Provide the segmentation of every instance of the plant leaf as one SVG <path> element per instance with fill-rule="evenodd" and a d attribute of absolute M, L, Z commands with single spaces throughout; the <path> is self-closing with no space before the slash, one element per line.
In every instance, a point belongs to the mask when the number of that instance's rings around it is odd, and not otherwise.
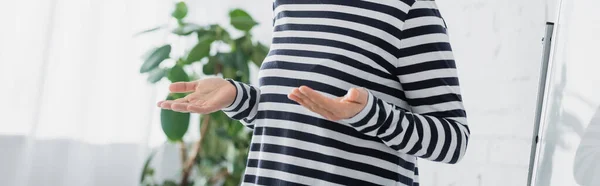
<path fill-rule="evenodd" d="M 215 72 L 216 64 L 218 63 L 218 59 L 215 57 L 211 57 L 213 56 L 209 57 L 208 63 L 202 66 L 202 70 L 205 75 L 211 75 L 215 74 Z"/>
<path fill-rule="evenodd" d="M 149 29 L 139 32 L 133 35 L 135 36 L 133 37 L 148 33 L 156 31 L 161 29 L 165 26 L 164 25 L 160 25 L 162 26 L 159 26 Z"/>
<path fill-rule="evenodd" d="M 189 64 L 193 63 L 193 62 L 201 60 L 203 58 L 208 56 L 210 52 L 212 42 L 214 41 L 214 37 L 210 35 L 206 35 L 203 37 L 199 38 L 198 44 L 191 49 L 193 50 L 190 51 L 186 60 L 186 63 Z"/>
<path fill-rule="evenodd" d="M 224 66 L 235 66 L 235 63 L 233 59 L 233 53 L 229 52 L 231 53 L 217 53 L 215 56 L 216 59 L 218 59 L 218 62 Z"/>
<path fill-rule="evenodd" d="M 234 54 L 234 59 L 237 69 L 240 74 L 237 75 L 239 75 L 247 78 L 242 78 L 243 83 L 244 82 L 248 82 L 248 80 L 247 76 L 249 75 L 248 58 L 247 59 L 248 56 L 244 54 L 242 50 L 236 50 Z"/>
<path fill-rule="evenodd" d="M 257 42 L 256 46 L 254 46 L 251 59 L 254 63 L 256 65 L 259 67 L 260 67 L 262 63 L 268 54 L 269 50 L 269 48 L 259 42 Z"/>
<path fill-rule="evenodd" d="M 169 110 L 161 109 L 161 126 L 163 131 L 167 137 L 171 141 L 180 141 L 187 131 L 189 126 L 190 117 L 190 113 L 182 113 Z M 174 100 L 173 96 L 168 96 L 166 100 Z"/>
<path fill-rule="evenodd" d="M 185 82 L 190 81 L 190 79 L 188 75 L 184 70 L 182 66 L 177 65 L 173 67 L 172 67 L 169 72 L 168 75 L 168 79 L 172 82 Z"/>
<path fill-rule="evenodd" d="M 168 58 L 171 51 L 171 46 L 169 45 L 164 45 L 160 47 L 153 50 L 148 56 L 140 69 L 140 73 L 145 73 L 150 71 L 158 67 L 161 62 Z"/>
<path fill-rule="evenodd" d="M 161 80 L 166 74 L 167 76 L 167 71 L 166 69 L 158 68 L 151 71 L 150 71 L 149 75 L 147 79 L 147 81 L 151 83 L 155 83 Z"/>
<path fill-rule="evenodd" d="M 258 24 L 248 13 L 243 10 L 239 9 L 235 9 L 229 12 L 230 19 L 230 24 L 236 29 L 248 32 L 250 30 L 255 26 Z"/>
<path fill-rule="evenodd" d="M 226 78 L 235 79 L 236 77 L 236 71 L 234 67 L 230 66 L 224 66 L 222 73 L 224 78 Z"/>
<path fill-rule="evenodd" d="M 169 180 L 165 180 L 162 185 L 163 186 L 179 186 L 175 181 Z"/>
<path fill-rule="evenodd" d="M 151 151 L 151 152 L 147 158 L 144 164 L 143 171 L 142 169 L 142 174 L 140 178 L 140 183 L 143 183 L 146 177 L 150 171 L 148 170 L 151 170 L 150 165 L 151 161 L 155 155 L 157 151 L 156 149 L 155 149 Z"/>
<path fill-rule="evenodd" d="M 172 30 L 172 33 L 177 34 L 175 35 L 185 36 L 197 31 L 203 29 L 203 27 L 192 23 L 186 23 Z"/>
<path fill-rule="evenodd" d="M 184 18 L 187 14 L 188 12 L 188 8 L 185 2 L 179 2 L 175 4 L 175 9 L 172 13 L 172 16 L 177 19 L 180 20 Z"/>

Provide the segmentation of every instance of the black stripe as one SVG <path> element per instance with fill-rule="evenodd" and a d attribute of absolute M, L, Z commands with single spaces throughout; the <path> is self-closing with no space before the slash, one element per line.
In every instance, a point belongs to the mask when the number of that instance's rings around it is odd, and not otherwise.
<path fill-rule="evenodd" d="M 342 55 L 323 52 L 311 51 L 298 50 L 284 49 L 276 49 L 269 52 L 269 56 L 278 55 L 286 55 L 291 56 L 306 57 L 323 59 L 327 59 L 345 64 L 369 73 L 376 76 L 395 81 L 399 81 L 397 76 L 394 76 L 393 73 L 383 72 L 357 60 Z M 393 72 L 395 71 L 390 71 Z"/>
<path fill-rule="evenodd" d="M 278 162 L 266 160 L 248 159 L 247 167 L 254 167 L 258 168 L 265 169 L 277 170 L 290 173 L 304 176 L 312 178 L 345 185 L 378 185 L 373 183 L 345 176 L 330 173 L 320 170 L 312 169 L 285 163 Z"/>
<path fill-rule="evenodd" d="M 272 85 L 284 86 L 293 87 L 299 87 L 303 85 L 307 86 L 315 90 L 328 93 L 335 96 L 340 97 L 344 96 L 347 92 L 346 90 L 330 85 L 320 82 L 308 80 L 294 79 L 290 78 L 278 77 L 262 77 L 258 80 L 261 86 Z"/>
<path fill-rule="evenodd" d="M 398 9 L 398 8 L 380 4 L 364 1 L 351 1 L 329 0 L 300 0 L 302 1 L 294 0 L 277 0 L 275 6 L 283 5 L 288 4 L 329 4 L 342 5 L 354 7 L 371 10 L 387 14 L 396 18 L 400 20 L 405 20 L 407 15 L 404 11 Z M 412 5 L 412 2 L 408 3 L 404 2 L 409 5 Z"/>
<path fill-rule="evenodd" d="M 437 60 L 435 61 L 424 62 L 420 63 L 406 66 L 396 68 L 396 71 L 397 75 L 404 75 L 421 72 L 430 70 L 443 69 L 452 69 L 456 68 L 455 61 L 453 60 Z"/>
<path fill-rule="evenodd" d="M 256 104 L 257 104 L 256 100 L 259 95 L 254 87 L 250 86 L 250 99 L 248 103 L 248 108 L 247 108 L 243 111 L 239 113 L 233 117 L 231 118 L 244 118 L 244 119 L 248 117 Z M 254 119 L 249 118 L 245 121 L 250 121 Z M 244 103 L 243 101 L 242 103 Z"/>
<path fill-rule="evenodd" d="M 240 110 L 243 106 L 245 102 L 246 102 L 248 98 L 247 91 L 244 85 L 238 82 L 238 86 L 242 89 L 242 98 L 237 106 L 232 110 L 230 111 L 235 112 L 241 111 Z M 244 117 L 238 114 L 234 116 L 231 118 L 239 120 Z"/>
<path fill-rule="evenodd" d="M 452 51 L 450 44 L 446 42 L 443 42 L 439 43 L 429 43 L 405 48 L 401 49 L 399 53 L 401 54 L 400 58 L 414 55 L 426 53 L 431 52 L 448 51 Z"/>
<path fill-rule="evenodd" d="M 395 115 L 393 111 L 388 115 L 386 119 L 383 123 L 378 130 L 377 135 L 378 136 L 379 136 L 386 132 L 389 128 L 390 127 L 392 122 Z M 386 114 L 388 114 L 386 109 L 385 111 L 385 107 L 382 107 L 380 108 L 386 112 Z"/>
<path fill-rule="evenodd" d="M 372 44 L 379 47 L 387 52 L 391 54 L 395 54 L 396 59 L 399 57 L 398 51 L 398 47 L 383 39 L 378 37 L 373 36 L 363 32 L 347 28 L 327 25 L 322 25 L 300 24 L 284 24 L 282 25 L 275 26 L 274 30 L 275 32 L 282 31 L 290 31 L 288 30 L 297 31 L 303 31 L 322 32 L 338 34 L 359 39 Z"/>
<path fill-rule="evenodd" d="M 281 61 L 270 61 L 265 63 L 261 66 L 261 70 L 270 69 L 283 69 L 295 71 L 300 71 L 317 73 L 339 79 L 354 85 L 387 94 L 393 97 L 398 97 L 399 99 L 406 100 L 404 92 L 398 89 L 387 86 L 369 81 L 350 73 L 329 67 L 326 65 L 321 65 L 303 64 L 291 62 Z"/>
<path fill-rule="evenodd" d="M 436 87 L 441 86 L 457 86 L 459 85 L 459 81 L 457 77 L 446 77 L 444 78 L 437 78 L 420 81 L 408 83 L 403 83 L 402 86 L 405 91 L 411 91 L 424 89 Z"/>
<path fill-rule="evenodd" d="M 244 177 L 243 182 L 246 183 L 251 183 L 261 185 L 276 185 L 295 186 L 308 186 L 308 185 L 297 183 L 287 181 L 274 178 L 258 176 L 247 174 L 245 174 Z"/>
<path fill-rule="evenodd" d="M 393 180 L 408 184 L 412 183 L 412 179 L 405 176 L 397 172 L 391 171 L 372 165 L 367 162 L 358 162 L 349 160 L 334 156 L 327 155 L 313 151 L 305 150 L 293 147 L 277 145 L 273 144 L 262 144 L 256 143 L 251 146 L 250 151 L 257 151 L 274 153 L 279 154 L 283 154 L 287 155 L 301 158 L 320 162 L 328 164 L 368 173 L 376 175 Z"/>
<path fill-rule="evenodd" d="M 456 101 L 460 102 L 463 100 L 462 99 L 461 95 L 452 93 L 447 93 L 449 94 L 445 94 L 427 97 L 419 98 L 413 98 L 408 101 L 410 105 L 414 107 L 416 106 L 431 105 Z"/>
<path fill-rule="evenodd" d="M 436 112 L 422 113 L 422 115 L 434 116 L 435 117 L 441 118 L 456 117 L 466 117 L 466 113 L 465 110 L 461 109 L 453 109 L 455 110 L 438 111 Z"/>
<path fill-rule="evenodd" d="M 410 118 L 405 116 L 407 116 L 406 112 L 402 111 L 401 110 L 398 114 L 399 114 L 398 119 L 399 117 L 398 122 L 396 125 L 396 127 L 392 133 L 392 134 L 385 136 L 384 136 L 380 138 L 384 141 L 388 141 L 392 140 L 392 139 L 400 134 L 404 129 L 402 125 L 403 120 Z M 394 111 L 394 114 L 397 114 L 395 113 Z"/>
<path fill-rule="evenodd" d="M 376 112 L 377 100 L 373 100 L 373 101 L 368 111 L 369 111 L 366 116 L 357 122 L 353 123 L 350 123 L 350 125 L 356 128 L 360 127 L 365 125 L 372 119 Z M 368 107 L 370 105 L 367 105 L 364 107 Z M 370 99 L 374 99 L 374 97 L 373 97 Z"/>
<path fill-rule="evenodd" d="M 426 138 L 423 135 L 423 123 L 422 123 L 420 118 L 419 117 L 415 117 L 415 126 L 417 134 L 418 139 L 417 141 L 410 151 L 407 152 L 407 154 L 415 154 L 423 148 L 422 144 L 423 138 Z"/>
<path fill-rule="evenodd" d="M 406 20 L 409 20 L 415 18 L 426 17 L 430 16 L 437 17 L 441 18 L 441 14 L 440 14 L 438 9 L 420 8 L 422 9 L 412 9 L 410 10 L 408 16 L 407 14 Z"/>
<path fill-rule="evenodd" d="M 382 143 L 381 139 L 365 135 L 357 131 L 353 128 L 348 126 L 342 125 L 338 123 L 327 120 L 314 117 L 297 113 L 288 112 L 276 110 L 262 110 L 258 112 L 257 119 L 268 119 L 287 120 L 314 126 L 329 130 L 334 131 L 350 136 L 364 140 Z"/>
<path fill-rule="evenodd" d="M 401 142 L 400 144 L 389 146 L 393 149 L 399 150 L 401 149 L 405 149 L 408 143 L 412 137 L 412 135 L 414 131 L 416 123 L 418 119 L 415 115 L 411 114 L 407 114 L 405 118 L 408 120 L 408 125 L 405 132 L 402 137 L 403 137 Z"/>
<path fill-rule="evenodd" d="M 266 102 L 283 103 L 299 105 L 300 104 L 288 98 L 286 94 L 268 93 L 263 93 L 265 94 L 261 94 L 259 102 L 261 103 Z"/>
<path fill-rule="evenodd" d="M 443 161 L 446 157 L 448 154 L 446 153 L 448 153 L 452 138 L 450 131 L 450 127 L 448 122 L 445 120 L 439 120 L 443 129 L 442 131 L 444 132 L 445 138 L 443 146 L 441 151 L 439 155 L 434 161 Z M 437 145 L 439 145 L 438 143 Z"/>
<path fill-rule="evenodd" d="M 433 153 L 437 145 L 438 141 L 438 133 L 437 128 L 434 122 L 430 117 L 426 116 L 423 117 L 427 120 L 427 124 L 429 125 L 431 135 L 430 136 L 431 138 L 427 148 L 426 152 L 427 153 L 422 156 L 424 158 L 430 158 Z"/>
<path fill-rule="evenodd" d="M 405 39 L 413 37 L 425 35 L 430 34 L 436 34 L 440 33 L 445 34 L 447 33 L 446 27 L 445 29 L 442 25 L 424 25 L 426 26 L 421 26 L 408 29 L 402 31 L 402 38 Z"/>
<path fill-rule="evenodd" d="M 355 45 L 347 43 L 334 40 L 314 38 L 296 37 L 275 37 L 272 42 L 276 44 L 284 43 L 307 44 L 325 46 L 337 48 L 347 50 L 359 54 L 363 55 L 379 65 L 380 66 L 385 69 L 388 74 L 393 74 L 397 71 L 395 65 L 398 59 L 394 58 L 394 61 L 387 61 L 381 56 L 377 54 L 364 49 Z M 375 71 L 379 71 L 379 73 L 383 73 L 378 70 L 373 68 Z M 347 63 L 344 61 L 339 61 L 342 63 Z M 356 66 L 357 64 L 350 66 Z M 354 62 L 353 60 L 349 62 Z"/>
<path fill-rule="evenodd" d="M 282 137 L 304 141 L 329 147 L 352 153 L 363 155 L 380 159 L 402 167 L 411 171 L 414 167 L 414 163 L 409 162 L 395 155 L 375 149 L 366 148 L 352 145 L 338 140 L 309 133 L 293 130 L 268 127 L 257 127 L 254 131 L 254 135 L 262 135 Z"/>
<path fill-rule="evenodd" d="M 448 120 L 448 122 L 450 122 L 452 127 L 455 131 L 457 135 L 455 136 L 457 137 L 456 144 L 457 144 L 452 158 L 449 163 L 453 163 L 452 164 L 457 162 L 459 157 L 460 157 L 460 153 L 462 148 L 462 133 L 458 126 L 455 122 Z"/>
<path fill-rule="evenodd" d="M 343 13 L 339 12 L 327 11 L 281 11 L 276 15 L 277 19 L 290 17 L 301 18 L 331 19 L 341 20 L 355 23 L 369 26 L 378 29 L 391 35 L 399 39 L 401 38 L 401 30 L 387 22 L 367 17 L 354 14 Z"/>
<path fill-rule="evenodd" d="M 377 122 L 373 125 L 365 128 L 360 132 L 367 133 L 368 133 L 374 130 L 377 130 L 385 121 L 386 123 L 386 114 L 383 103 L 381 100 L 377 100 L 377 108 L 379 108 L 378 117 Z"/>

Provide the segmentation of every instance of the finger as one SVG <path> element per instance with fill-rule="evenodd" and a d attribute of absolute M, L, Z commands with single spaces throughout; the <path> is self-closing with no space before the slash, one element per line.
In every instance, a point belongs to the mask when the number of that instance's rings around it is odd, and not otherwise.
<path fill-rule="evenodd" d="M 175 102 L 172 100 L 166 100 L 161 103 L 160 107 L 164 109 L 169 109 L 169 110 L 171 109 L 171 105 Z"/>
<path fill-rule="evenodd" d="M 187 106 L 187 110 L 190 112 L 192 112 L 202 114 L 207 114 L 211 112 L 211 111 L 204 107 L 194 105 L 190 104 Z"/>
<path fill-rule="evenodd" d="M 343 97 L 342 101 L 346 101 L 356 103 L 360 103 L 365 102 L 361 99 L 366 95 L 363 96 L 361 90 L 357 88 L 353 88 L 349 89 L 348 93 Z"/>
<path fill-rule="evenodd" d="M 187 109 L 190 104 L 186 103 L 174 103 L 171 105 L 171 109 L 174 111 L 181 112 L 186 113 L 184 112 L 189 112 L 189 110 Z"/>
<path fill-rule="evenodd" d="M 165 101 L 163 100 L 164 101 L 159 101 L 157 104 L 158 107 L 161 107 L 161 104 Z"/>
<path fill-rule="evenodd" d="M 306 86 L 301 86 L 299 89 L 300 92 L 313 102 L 323 108 L 330 110 L 334 110 L 334 108 L 331 108 L 335 105 L 335 101 L 334 103 L 333 100 L 314 90 Z"/>
<path fill-rule="evenodd" d="M 297 102 L 304 107 L 305 107 L 314 112 L 330 120 L 339 120 L 340 118 L 329 111 L 323 108 L 322 108 L 315 104 L 309 99 L 300 93 L 292 93 L 288 95 L 289 98 Z"/>
<path fill-rule="evenodd" d="M 315 105 L 306 95 L 302 94 L 298 88 L 294 88 L 291 93 L 293 95 L 299 99 L 300 101 L 304 102 L 304 103 L 310 110 L 313 107 L 315 107 Z"/>
<path fill-rule="evenodd" d="M 175 93 L 179 93 L 192 92 L 196 89 L 197 85 L 197 82 L 193 81 L 195 82 L 180 82 L 172 83 L 169 87 L 170 92 Z"/>

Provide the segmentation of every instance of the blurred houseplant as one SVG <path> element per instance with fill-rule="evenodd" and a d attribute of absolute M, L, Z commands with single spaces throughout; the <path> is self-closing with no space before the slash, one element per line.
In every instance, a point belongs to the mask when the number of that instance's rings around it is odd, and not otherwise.
<path fill-rule="evenodd" d="M 258 24 L 249 14 L 239 8 L 229 12 L 231 26 L 243 33 L 241 37 L 231 38 L 230 34 L 221 26 L 217 24 L 202 26 L 184 20 L 188 12 L 187 5 L 183 2 L 177 2 L 171 16 L 177 21 L 177 25 L 173 27 L 171 33 L 186 38 L 197 38 L 197 43 L 181 56 L 172 56 L 171 51 L 172 47 L 169 43 L 149 51 L 139 73 L 148 73 L 148 82 L 155 83 L 165 78 L 171 82 L 192 81 L 204 76 L 216 75 L 248 83 L 250 78 L 249 65 L 260 65 L 268 52 L 268 48 L 259 42 L 253 40 L 250 30 Z M 172 185 L 212 185 L 216 184 L 231 185 L 239 185 L 245 166 L 251 135 L 249 131 L 243 129 L 243 125 L 237 121 L 230 119 L 220 111 L 207 115 L 201 115 L 200 123 L 200 139 L 192 143 L 183 142 L 182 138 L 188 129 L 190 118 L 190 113 L 178 113 L 167 110 L 161 110 L 161 126 L 169 141 L 178 143 L 182 161 L 181 180 L 167 180 L 159 183 L 153 178 L 154 170 L 149 164 L 154 154 L 150 155 L 142 171 L 141 184 L 145 186 Z M 170 29 L 167 25 L 140 32 L 140 35 L 162 29 Z M 186 94 L 170 94 L 166 99 L 170 100 L 184 97 Z M 176 61 L 174 65 L 170 66 L 160 63 L 170 60 Z M 201 66 L 202 73 L 193 72 Z"/>

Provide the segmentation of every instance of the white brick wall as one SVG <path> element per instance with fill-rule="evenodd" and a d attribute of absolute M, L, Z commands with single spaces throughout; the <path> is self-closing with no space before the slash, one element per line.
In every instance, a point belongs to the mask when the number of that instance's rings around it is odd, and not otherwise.
<path fill-rule="evenodd" d="M 467 153 L 464 160 L 455 165 L 445 165 L 424 160 L 419 161 L 422 186 L 463 186 L 526 185 L 531 138 L 534 119 L 542 45 L 541 39 L 544 33 L 545 16 L 543 0 L 522 1 L 454 0 L 452 1 L 437 1 L 448 24 L 452 43 L 456 56 L 465 104 L 471 129 L 471 138 Z"/>

